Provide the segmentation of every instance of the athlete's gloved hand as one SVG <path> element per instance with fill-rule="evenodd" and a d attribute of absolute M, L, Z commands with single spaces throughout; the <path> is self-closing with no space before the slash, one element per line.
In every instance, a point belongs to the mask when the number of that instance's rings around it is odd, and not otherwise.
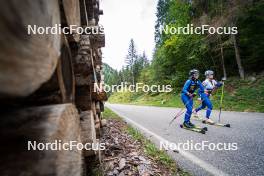
<path fill-rule="evenodd" d="M 197 95 L 194 93 L 188 93 L 188 96 L 191 98 L 195 97 Z"/>
<path fill-rule="evenodd" d="M 216 87 L 217 88 L 221 87 L 223 84 L 223 82 L 221 81 L 219 82 L 217 82 Z"/>

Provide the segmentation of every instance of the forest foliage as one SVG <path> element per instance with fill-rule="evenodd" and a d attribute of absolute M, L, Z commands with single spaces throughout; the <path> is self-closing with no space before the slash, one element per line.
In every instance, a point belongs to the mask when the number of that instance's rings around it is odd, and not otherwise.
<path fill-rule="evenodd" d="M 158 0 L 156 13 L 155 38 L 156 45 L 153 54 L 153 59 L 149 61 L 145 53 L 139 54 L 135 43 L 132 38 L 129 44 L 127 57 L 125 57 L 126 65 L 119 71 L 113 69 L 106 64 L 104 70 L 106 84 L 111 85 L 123 82 L 128 82 L 132 84 L 136 82 L 142 82 L 146 84 L 170 84 L 174 88 L 181 87 L 188 76 L 189 69 L 195 68 L 199 69 L 201 73 L 209 69 L 214 70 L 217 78 L 239 76 L 242 80 L 248 75 L 252 75 L 257 74 L 263 71 L 264 59 L 264 0 L 217 0 L 213 1 L 209 0 Z M 237 26 L 239 34 L 233 35 L 205 34 L 201 35 L 193 34 L 173 34 L 160 32 L 160 28 L 165 26 L 174 27 L 185 26 L 190 23 L 197 27 L 205 24 L 216 27 L 222 26 L 227 27 Z"/>

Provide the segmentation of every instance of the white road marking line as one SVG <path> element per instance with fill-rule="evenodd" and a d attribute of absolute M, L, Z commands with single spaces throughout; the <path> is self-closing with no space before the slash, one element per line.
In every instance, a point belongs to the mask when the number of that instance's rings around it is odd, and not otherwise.
<path fill-rule="evenodd" d="M 213 175 L 222 176 L 227 176 L 228 174 L 218 169 L 212 165 L 200 159 L 194 155 L 189 152 L 179 149 L 178 148 L 179 153 L 187 159 L 191 161 L 195 164 L 199 166 L 208 172 Z M 117 114 L 121 117 L 122 117 L 129 123 L 130 123 L 138 128 L 142 130 L 146 133 L 154 137 L 161 142 L 166 142 L 173 143 L 156 134 L 146 128 L 134 121 L 122 114 L 116 111 L 115 109 L 111 108 L 111 104 L 110 107 L 108 104 L 107 108 L 108 107 Z"/>

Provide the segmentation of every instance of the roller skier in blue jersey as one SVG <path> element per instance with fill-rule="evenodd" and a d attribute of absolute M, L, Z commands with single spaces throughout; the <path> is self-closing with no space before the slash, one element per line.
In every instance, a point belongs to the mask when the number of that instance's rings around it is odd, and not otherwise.
<path fill-rule="evenodd" d="M 198 80 L 199 76 L 199 71 L 195 69 L 194 69 L 189 72 L 189 74 L 190 78 L 186 81 L 181 93 L 181 98 L 187 110 L 185 114 L 183 126 L 187 128 L 193 128 L 196 126 L 190 122 L 191 114 L 192 114 L 193 102 L 193 98 L 196 94 L 195 93 L 196 89 L 200 88 L 199 89 L 199 94 L 202 95 L 204 94 L 204 88 L 200 80 Z"/>
<path fill-rule="evenodd" d="M 211 103 L 210 97 L 213 91 L 218 88 L 222 86 L 222 83 L 215 80 L 214 79 L 214 72 L 210 70 L 206 71 L 205 74 L 206 78 L 204 82 L 203 80 L 204 91 L 205 93 L 200 95 L 202 103 L 198 108 L 194 110 L 193 114 L 195 115 L 193 116 L 198 118 L 198 116 L 197 112 L 207 107 L 206 114 L 206 123 L 210 124 L 214 124 L 214 121 L 210 119 L 211 112 L 213 108 L 212 101 Z"/>

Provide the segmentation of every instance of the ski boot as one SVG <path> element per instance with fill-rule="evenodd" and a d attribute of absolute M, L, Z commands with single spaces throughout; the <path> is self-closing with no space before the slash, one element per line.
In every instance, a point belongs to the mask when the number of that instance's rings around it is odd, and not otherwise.
<path fill-rule="evenodd" d="M 216 124 L 215 123 L 214 121 L 208 118 L 206 118 L 205 123 L 212 125 Z"/>
<path fill-rule="evenodd" d="M 189 128 L 194 128 L 196 126 L 193 124 L 189 121 L 190 122 L 184 122 L 183 125 L 184 127 Z"/>
<path fill-rule="evenodd" d="M 200 127 L 195 126 L 195 125 L 190 122 L 185 122 L 179 126 L 181 127 L 181 128 L 192 131 L 200 133 L 205 134 L 207 130 L 207 127 L 202 128 Z"/>

